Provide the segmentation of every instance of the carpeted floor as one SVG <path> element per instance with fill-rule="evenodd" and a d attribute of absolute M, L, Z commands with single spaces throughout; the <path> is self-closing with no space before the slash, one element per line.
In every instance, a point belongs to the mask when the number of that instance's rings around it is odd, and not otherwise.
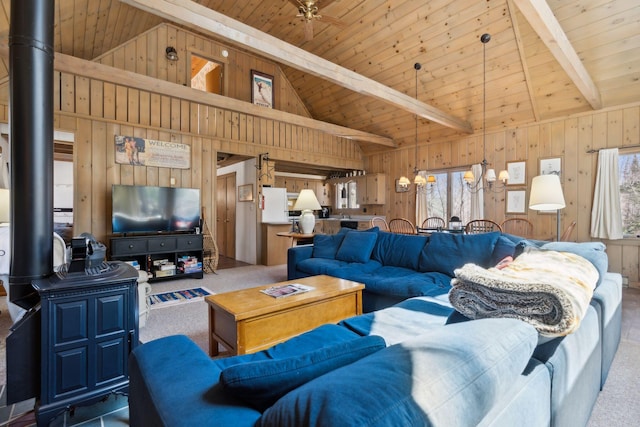
<path fill-rule="evenodd" d="M 151 310 L 145 327 L 140 329 L 140 341 L 145 342 L 168 335 L 181 334 L 187 335 L 193 340 L 204 350 L 208 353 L 208 316 L 206 303 L 202 300 L 192 303 L 166 307 L 159 310 Z M 286 280 L 286 265 L 269 267 L 257 265 L 251 265 L 237 268 L 218 270 L 217 274 L 208 274 L 201 280 L 186 279 L 162 282 L 152 284 L 152 293 L 168 292 L 183 289 L 188 289 L 197 286 L 206 288 L 214 293 L 220 293 L 278 282 Z"/>

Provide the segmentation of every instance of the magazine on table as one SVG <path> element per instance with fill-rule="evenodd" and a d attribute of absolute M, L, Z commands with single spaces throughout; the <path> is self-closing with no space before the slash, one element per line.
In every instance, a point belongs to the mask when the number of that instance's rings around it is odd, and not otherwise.
<path fill-rule="evenodd" d="M 316 289 L 313 287 L 296 283 L 294 284 L 289 284 L 277 286 L 270 287 L 261 291 L 261 292 L 276 298 L 279 298 L 298 294 L 310 291 Z"/>

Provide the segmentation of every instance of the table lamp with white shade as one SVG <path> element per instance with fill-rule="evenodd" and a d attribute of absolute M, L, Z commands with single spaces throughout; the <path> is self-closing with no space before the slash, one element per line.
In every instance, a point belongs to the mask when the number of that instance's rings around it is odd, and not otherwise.
<path fill-rule="evenodd" d="M 0 224 L 6 224 L 10 222 L 10 193 L 9 189 L 0 189 Z"/>
<path fill-rule="evenodd" d="M 560 180 L 558 175 L 550 174 L 537 176 L 533 178 L 532 183 L 529 204 L 529 208 L 535 210 L 556 210 L 557 222 L 557 235 L 556 240 L 559 240 L 560 234 L 560 209 L 566 208 L 566 205 Z"/>
<path fill-rule="evenodd" d="M 315 217 L 312 210 L 320 210 L 321 207 L 313 190 L 309 189 L 302 189 L 294 205 L 293 209 L 296 210 L 303 211 L 299 219 L 299 223 L 303 234 L 312 234 L 315 226 Z"/>

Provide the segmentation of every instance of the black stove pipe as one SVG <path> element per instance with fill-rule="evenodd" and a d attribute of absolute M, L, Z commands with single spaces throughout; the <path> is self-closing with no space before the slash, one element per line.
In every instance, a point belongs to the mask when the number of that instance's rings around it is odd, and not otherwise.
<path fill-rule="evenodd" d="M 11 230 L 12 256 L 10 270 L 10 301 L 28 310 L 39 302 L 39 297 L 30 284 L 32 280 L 47 277 L 53 273 L 53 68 L 54 53 L 53 48 L 54 8 L 55 2 L 50 0 L 11 0 L 9 41 L 10 53 L 10 105 L 11 163 Z"/>

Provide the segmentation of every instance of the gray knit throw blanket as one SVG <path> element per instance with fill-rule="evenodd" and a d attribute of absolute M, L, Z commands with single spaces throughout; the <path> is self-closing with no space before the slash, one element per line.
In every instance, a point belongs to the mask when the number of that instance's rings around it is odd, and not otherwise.
<path fill-rule="evenodd" d="M 505 317 L 520 319 L 534 326 L 541 335 L 551 337 L 567 335 L 577 329 L 588 308 L 599 275 L 595 267 L 586 259 L 572 253 L 526 248 L 528 249 L 502 269 L 492 268 L 486 269 L 473 264 L 465 264 L 462 268 L 456 269 L 449 297 L 451 303 L 460 313 L 472 319 Z"/>

